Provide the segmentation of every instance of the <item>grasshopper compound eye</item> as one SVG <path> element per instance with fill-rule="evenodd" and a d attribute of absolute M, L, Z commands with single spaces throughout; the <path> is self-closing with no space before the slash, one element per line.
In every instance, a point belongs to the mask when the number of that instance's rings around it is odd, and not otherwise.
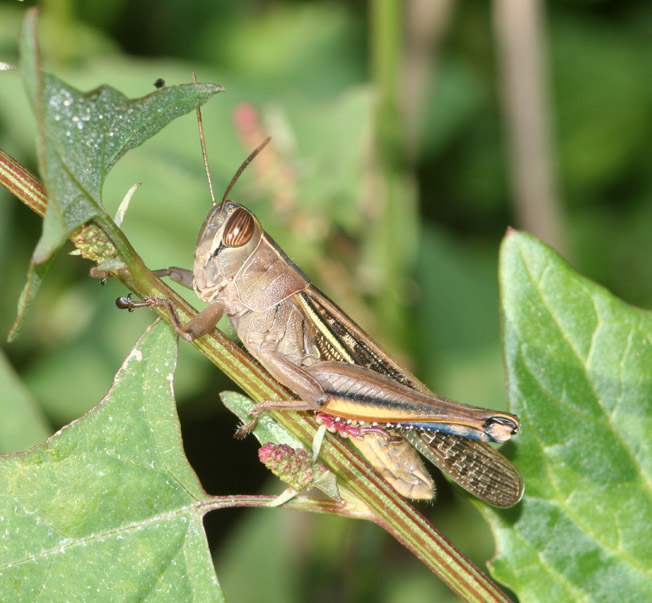
<path fill-rule="evenodd" d="M 240 247 L 248 243 L 252 238 L 254 231 L 254 220 L 251 214 L 243 208 L 238 208 L 229 218 L 224 228 L 223 241 L 223 245 L 227 247 Z"/>

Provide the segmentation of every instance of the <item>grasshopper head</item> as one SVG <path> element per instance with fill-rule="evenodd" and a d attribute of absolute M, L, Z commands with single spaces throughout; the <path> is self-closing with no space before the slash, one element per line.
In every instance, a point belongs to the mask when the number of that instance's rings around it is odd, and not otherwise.
<path fill-rule="evenodd" d="M 260 222 L 247 208 L 233 201 L 226 201 L 212 209 L 205 220 L 199 235 L 196 247 L 193 272 L 195 292 L 204 301 L 210 302 L 227 283 L 233 279 L 259 244 L 263 232 Z"/>

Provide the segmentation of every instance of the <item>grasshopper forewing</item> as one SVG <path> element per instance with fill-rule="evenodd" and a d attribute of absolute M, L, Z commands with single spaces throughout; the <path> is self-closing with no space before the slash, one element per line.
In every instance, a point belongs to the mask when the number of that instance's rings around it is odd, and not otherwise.
<path fill-rule="evenodd" d="M 188 323 L 181 325 L 168 300 L 149 299 L 136 303 L 121 297 L 121 307 L 132 308 L 141 305 L 166 305 L 180 335 L 189 341 L 208 333 L 224 313 L 228 315 L 243 345 L 278 381 L 296 393 L 300 400 L 262 402 L 254 410 L 252 422 L 240 429 L 241 436 L 250 430 L 261 412 L 271 409 L 317 410 L 331 430 L 345 434 L 388 482 L 404 497 L 431 499 L 434 494 L 433 482 L 421 462 L 416 449 L 469 492 L 495 506 L 508 507 L 519 501 L 524 490 L 521 474 L 506 458 L 484 442 L 503 443 L 518 431 L 519 423 L 516 415 L 461 404 L 434 394 L 389 356 L 338 307 L 312 285 L 304 273 L 290 261 L 249 209 L 226 198 L 236 178 L 233 179 L 219 205 L 215 203 L 203 224 L 196 244 L 193 272 L 174 267 L 155 272 L 191 287 L 208 306 Z M 243 165 L 247 164 L 265 143 Z"/>

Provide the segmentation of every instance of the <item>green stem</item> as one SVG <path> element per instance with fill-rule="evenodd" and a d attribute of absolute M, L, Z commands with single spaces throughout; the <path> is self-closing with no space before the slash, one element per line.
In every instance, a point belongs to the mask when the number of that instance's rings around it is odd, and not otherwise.
<path fill-rule="evenodd" d="M 379 319 L 386 326 L 386 330 L 402 347 L 406 347 L 409 330 L 406 320 L 406 279 L 414 263 L 418 236 L 417 205 L 413 179 L 407 168 L 403 122 L 401 108 L 401 69 L 403 41 L 402 35 L 404 3 L 397 0 L 376 0 L 371 3 L 371 72 L 378 95 L 374 127 L 373 156 L 375 168 L 372 205 L 367 210 L 372 216 L 372 229 L 364 255 L 364 260 L 373 266 L 376 290 L 374 291 Z"/>

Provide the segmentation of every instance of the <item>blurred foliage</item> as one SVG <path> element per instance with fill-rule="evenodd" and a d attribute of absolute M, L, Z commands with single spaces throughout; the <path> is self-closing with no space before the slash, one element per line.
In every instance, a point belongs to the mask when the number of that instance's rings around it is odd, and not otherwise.
<path fill-rule="evenodd" d="M 415 156 L 403 162 L 407 213 L 411 194 L 418 195 L 419 219 L 404 221 L 405 273 L 395 284 L 398 323 L 387 319 L 380 282 L 384 258 L 368 252 L 382 208 L 383 177 L 373 166 L 374 109 L 378 94 L 370 80 L 370 20 L 364 3 L 325 2 L 121 1 L 107 3 L 53 0 L 43 4 L 42 34 L 45 68 L 82 90 L 108 83 L 134 98 L 148 93 L 159 76 L 169 84 L 188 82 L 195 70 L 200 80 L 218 82 L 228 90 L 204 109 L 208 151 L 218 195 L 252 146 L 269 131 L 274 145 L 249 169 L 231 196 L 251 206 L 277 241 L 329 296 L 417 370 L 419 377 L 437 391 L 460 400 L 498 408 L 505 406 L 499 342 L 497 266 L 498 244 L 507 226 L 514 223 L 497 81 L 492 16 L 486 3 L 469 2 L 456 5 L 441 48 L 434 49 Z M 575 267 L 630 303 L 652 307 L 652 176 L 649 140 L 652 127 L 652 80 L 647 76 L 652 52 L 652 5 L 630 0 L 624 2 L 548 3 L 546 19 L 555 153 L 570 259 Z M 266 600 L 333 600 L 444 600 L 432 575 L 374 526 L 296 514 L 256 511 L 249 513 L 212 513 L 206 521 L 220 566 L 220 581 L 235 600 L 256 599 L 250 568 L 266 568 Z M 0 380 L 17 372 L 40 411 L 38 423 L 48 423 L 50 432 L 89 409 L 105 394 L 119 365 L 152 317 L 148 312 L 117 313 L 111 300 L 125 292 L 112 281 L 103 289 L 88 276 L 89 265 L 62 252 L 56 260 L 29 315 L 20 339 L 5 350 L 9 363 Z M 194 240 L 209 203 L 193 117 L 185 116 L 116 166 L 105 186 L 104 198 L 114 210 L 132 183 L 143 182 L 126 217 L 124 229 L 149 266 L 191 265 Z M 234 419 L 220 406 L 216 393 L 229 385 L 189 346 L 181 345 L 176 387 L 187 452 L 206 489 L 215 493 L 255 491 L 267 475 L 256 460 L 254 442 L 233 442 Z M 4 278 L 0 309 L 0 332 L 9 331 L 41 221 L 0 189 L 0 268 Z M 467 554 L 481 565 L 493 554 L 489 532 L 475 510 L 443 482 L 436 505 L 422 510 Z M 34 121 L 17 73 L 2 73 L 0 89 L 0 146 L 35 170 Z M 0 3 L 0 60 L 17 63 L 16 44 L 25 4 Z M 243 104 L 254 121 L 242 124 Z M 408 333 L 395 325 L 415 325 Z"/>

